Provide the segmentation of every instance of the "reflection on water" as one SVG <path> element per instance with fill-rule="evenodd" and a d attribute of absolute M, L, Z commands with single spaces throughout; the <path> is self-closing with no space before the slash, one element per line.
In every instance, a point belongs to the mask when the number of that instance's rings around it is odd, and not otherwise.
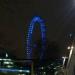
<path fill-rule="evenodd" d="M 19 65 L 21 66 L 18 66 L 15 62 L 19 63 L 20 65 L 20 62 L 23 63 L 25 62 L 19 61 L 13 61 L 12 59 L 4 58 L 0 58 L 0 75 L 30 75 L 31 71 L 30 73 L 31 69 L 31 67 L 26 64 L 25 66 Z"/>

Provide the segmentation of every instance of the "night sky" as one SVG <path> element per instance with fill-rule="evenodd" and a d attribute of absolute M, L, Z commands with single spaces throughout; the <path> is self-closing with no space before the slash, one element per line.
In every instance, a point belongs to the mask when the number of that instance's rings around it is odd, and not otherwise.
<path fill-rule="evenodd" d="M 25 34 L 26 37 L 27 29 L 27 28 L 32 18 L 37 15 L 41 17 L 41 18 L 45 20 L 45 23 L 47 27 L 47 40 L 50 41 L 55 41 L 60 44 L 62 50 L 64 50 L 65 44 L 66 46 L 66 41 L 69 37 L 68 35 L 71 33 L 75 34 L 75 20 L 74 22 L 75 18 L 75 3 L 74 5 L 75 1 L 73 0 L 0 0 L 0 46 L 6 48 L 8 48 L 13 51 L 11 52 L 18 58 L 24 58 L 23 42 L 25 39 L 23 38 Z"/>

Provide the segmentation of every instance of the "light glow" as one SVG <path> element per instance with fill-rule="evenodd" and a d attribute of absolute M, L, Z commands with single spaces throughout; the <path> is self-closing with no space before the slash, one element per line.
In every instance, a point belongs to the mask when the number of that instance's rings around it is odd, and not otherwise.
<path fill-rule="evenodd" d="M 71 46 L 71 50 L 70 50 L 68 62 L 67 66 L 68 66 L 71 58 L 73 52 L 74 46 Z"/>
<path fill-rule="evenodd" d="M 63 59 L 63 67 L 65 63 L 65 62 L 68 57 L 64 56 L 62 57 Z"/>
<path fill-rule="evenodd" d="M 6 57 L 7 59 L 8 55 L 6 52 Z"/>
<path fill-rule="evenodd" d="M 4 62 L 4 64 L 13 64 L 13 62 L 6 62 L 8 61 Z"/>
<path fill-rule="evenodd" d="M 0 68 L 0 71 L 3 72 L 23 72 L 30 73 L 30 71 L 28 70 L 22 70 L 16 69 L 12 69 Z"/>
<path fill-rule="evenodd" d="M 69 50 L 72 48 L 69 46 L 66 48 Z"/>
<path fill-rule="evenodd" d="M 44 67 L 41 67 L 41 69 L 44 69 Z"/>
<path fill-rule="evenodd" d="M 6 59 L 0 58 L 0 61 L 11 61 L 11 59 Z"/>
<path fill-rule="evenodd" d="M 12 68 L 14 66 L 7 65 L 8 68 Z"/>
<path fill-rule="evenodd" d="M 31 45 L 32 37 L 33 29 L 35 25 L 35 24 L 37 21 L 40 25 L 41 32 L 42 44 L 42 49 L 40 49 L 44 51 L 42 51 L 41 50 L 40 58 L 40 60 L 43 56 L 43 52 L 45 51 L 45 48 L 46 44 L 45 46 L 46 40 L 46 36 L 45 32 L 46 32 L 45 24 L 43 23 L 44 21 L 39 17 L 37 16 L 33 18 L 29 26 L 28 31 L 27 37 L 26 39 L 27 41 L 26 42 L 27 48 L 26 46 L 27 53 L 26 51 L 27 55 L 27 59 L 32 59 L 32 43 Z"/>

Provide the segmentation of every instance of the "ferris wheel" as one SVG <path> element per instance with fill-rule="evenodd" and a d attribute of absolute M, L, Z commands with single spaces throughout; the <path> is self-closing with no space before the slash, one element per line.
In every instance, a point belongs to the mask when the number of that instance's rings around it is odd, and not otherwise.
<path fill-rule="evenodd" d="M 41 32 L 42 46 L 42 50 L 40 55 L 40 59 L 44 58 L 43 57 L 43 54 L 45 50 L 46 46 L 45 48 L 46 44 L 45 46 L 46 42 L 46 27 L 44 23 L 44 19 L 43 21 L 39 16 L 34 16 L 36 17 L 32 17 L 34 18 L 32 19 L 28 28 L 28 32 L 26 38 L 26 49 L 27 59 L 32 59 L 32 45 L 31 47 L 32 43 L 31 45 L 32 40 L 32 36 L 34 28 L 36 25 L 35 23 L 38 22 L 39 24 L 39 25 Z"/>

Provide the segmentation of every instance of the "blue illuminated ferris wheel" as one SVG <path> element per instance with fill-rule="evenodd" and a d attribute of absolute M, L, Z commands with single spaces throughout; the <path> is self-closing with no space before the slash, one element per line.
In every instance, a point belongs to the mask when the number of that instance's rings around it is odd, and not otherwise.
<path fill-rule="evenodd" d="M 30 24 L 28 28 L 28 32 L 26 38 L 26 51 L 27 59 L 32 59 L 32 51 L 33 53 L 32 46 L 32 42 L 31 44 L 32 40 L 32 36 L 34 28 L 34 27 L 36 24 L 34 23 L 39 23 L 40 28 L 41 32 L 42 45 L 41 49 L 42 49 L 40 56 L 40 59 L 44 58 L 43 57 L 44 52 L 46 48 L 46 28 L 44 22 L 39 16 L 35 16 L 30 23 Z"/>

